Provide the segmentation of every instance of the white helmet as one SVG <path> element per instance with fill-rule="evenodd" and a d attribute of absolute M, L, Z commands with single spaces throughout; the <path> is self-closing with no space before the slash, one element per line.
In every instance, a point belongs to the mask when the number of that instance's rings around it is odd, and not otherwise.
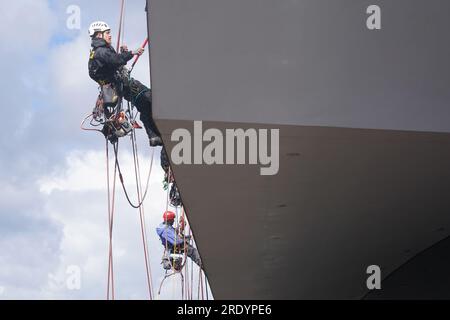
<path fill-rule="evenodd" d="M 89 33 L 90 37 L 92 37 L 98 32 L 104 32 L 111 29 L 110 28 L 109 26 L 106 22 L 100 21 L 96 21 L 92 23 L 91 24 L 89 28 Z"/>

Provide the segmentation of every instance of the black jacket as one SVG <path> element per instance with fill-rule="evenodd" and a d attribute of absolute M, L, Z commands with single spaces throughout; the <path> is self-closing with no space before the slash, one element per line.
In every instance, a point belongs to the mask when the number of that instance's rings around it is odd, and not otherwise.
<path fill-rule="evenodd" d="M 94 80 L 98 82 L 103 81 L 111 83 L 112 81 L 114 84 L 116 77 L 116 71 L 122 66 L 126 65 L 128 61 L 132 59 L 133 55 L 131 51 L 124 52 L 119 54 L 116 52 L 112 46 L 108 45 L 104 39 L 94 38 L 91 43 L 92 48 L 89 61 L 89 76 Z"/>

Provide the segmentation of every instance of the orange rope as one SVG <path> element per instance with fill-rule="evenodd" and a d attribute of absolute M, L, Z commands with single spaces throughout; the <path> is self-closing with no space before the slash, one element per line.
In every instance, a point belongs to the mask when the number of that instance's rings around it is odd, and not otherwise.
<path fill-rule="evenodd" d="M 193 269 L 194 269 L 193 265 L 193 261 L 191 261 L 191 267 L 190 265 L 191 275 L 191 280 L 190 284 L 191 288 L 191 300 L 193 300 L 193 290 L 194 286 L 193 273 Z M 189 233 L 190 237 L 192 235 L 191 230 L 191 228 L 189 228 Z"/>
<path fill-rule="evenodd" d="M 114 208 L 115 196 L 115 188 L 116 180 L 117 166 L 115 166 L 113 184 L 113 193 L 111 201 L 110 188 L 109 165 L 109 152 L 108 141 L 109 140 L 105 139 L 106 143 L 106 150 L 107 172 L 108 208 L 109 232 L 109 246 L 108 269 L 107 294 L 107 300 L 109 300 L 110 294 L 110 285 L 111 287 L 111 296 L 113 301 L 115 298 L 114 282 L 113 261 L 112 235 L 113 229 Z"/>
<path fill-rule="evenodd" d="M 84 118 L 82 122 L 81 123 L 80 128 L 85 131 L 95 131 L 102 132 L 102 131 L 98 129 L 84 128 L 84 124 L 88 118 L 92 117 L 93 115 L 92 113 L 90 114 Z"/>
<path fill-rule="evenodd" d="M 152 284 L 150 273 L 149 263 L 149 259 L 147 253 L 147 245 L 145 239 L 144 216 L 143 203 L 139 207 L 141 233 L 143 244 L 145 264 L 146 269 L 147 281 L 149 293 L 150 301 L 152 298 Z M 140 175 L 138 171 L 137 148 L 136 142 L 135 131 L 133 130 L 131 137 L 132 140 L 134 164 L 136 180 L 136 184 L 137 192 L 138 202 L 141 203 L 141 194 Z"/>
<path fill-rule="evenodd" d="M 150 263 L 150 256 L 149 245 L 147 236 L 146 221 L 145 216 L 144 207 L 142 207 L 143 215 L 143 219 L 144 235 L 146 247 L 147 256 Z M 149 174 L 147 181 L 147 184 L 145 192 L 143 197 L 141 201 L 143 201 L 148 189 L 148 182 L 150 178 L 150 174 L 152 170 L 152 167 L 154 155 L 153 147 L 152 149 L 151 156 L 151 162 Z M 142 184 L 140 172 L 139 158 L 137 155 L 137 165 L 139 181 L 139 186 L 141 195 L 143 194 L 142 191 Z M 151 271 L 151 267 L 149 267 L 149 272 L 151 287 L 152 296 L 154 296 L 153 285 L 152 275 Z M 137 143 L 136 145 L 136 154 L 138 154 Z"/>
<path fill-rule="evenodd" d="M 116 51 L 119 52 L 120 43 L 121 39 L 122 27 L 124 11 L 124 0 L 122 0 L 121 3 L 121 9 L 119 23 L 119 29 L 117 41 Z"/>

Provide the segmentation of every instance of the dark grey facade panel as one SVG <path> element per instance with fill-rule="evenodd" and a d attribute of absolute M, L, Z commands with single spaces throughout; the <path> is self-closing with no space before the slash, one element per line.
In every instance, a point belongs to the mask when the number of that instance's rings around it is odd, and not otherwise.
<path fill-rule="evenodd" d="M 450 65 L 449 58 L 450 2 L 446 0 L 417 0 L 375 1 L 381 9 L 381 30 L 368 30 L 366 9 L 374 1 L 338 0 L 150 0 L 151 14 L 150 25 L 153 87 L 155 99 L 155 118 L 163 119 L 206 120 L 389 129 L 434 131 L 450 132 Z"/>
<path fill-rule="evenodd" d="M 407 268 L 405 274 L 389 279 L 389 275 L 422 251 L 450 235 L 449 197 L 450 181 L 450 135 L 445 133 L 433 133 L 318 127 L 280 126 L 280 172 L 273 176 L 259 176 L 259 166 L 195 165 L 174 165 L 173 169 L 215 299 L 360 299 L 370 292 L 366 286 L 368 266 L 375 265 L 381 267 L 382 291 L 371 293 L 369 297 L 448 297 L 450 290 L 444 291 L 444 284 L 448 282 L 439 261 L 444 252 L 439 253 L 437 259 L 429 256 L 418 265 L 419 271 L 426 266 L 428 274 L 421 278 L 409 277 L 418 268 Z M 170 141 L 170 133 L 177 128 L 192 129 L 192 121 L 160 120 L 159 124 L 168 150 L 172 150 L 175 142 Z M 444 283 L 435 287 L 422 284 L 434 272 L 439 273 Z M 232 123 L 205 122 L 203 127 L 224 130 Z M 415 293 L 408 294 L 398 288 L 399 284 L 415 289 Z M 246 130 L 256 124 L 237 123 Z M 420 296 L 418 287 L 431 291 Z M 439 281 L 438 276 L 431 276 L 430 284 Z M 262 129 L 266 125 L 255 125 Z"/>
<path fill-rule="evenodd" d="M 450 110 L 450 46 L 447 39 L 450 28 L 450 2 L 446 0 L 416 0 L 376 1 L 381 9 L 381 30 L 368 30 L 366 8 L 375 2 L 358 0 L 148 0 L 151 16 L 149 24 L 154 115 L 169 154 L 174 145 L 169 136 L 176 128 L 192 128 L 192 120 L 206 120 L 203 126 L 224 129 L 233 127 L 280 128 L 280 172 L 275 176 L 261 177 L 256 166 L 180 165 L 173 168 L 215 298 L 337 298 L 363 298 L 367 293 L 365 269 L 372 263 L 381 267 L 388 291 L 384 297 L 410 297 L 397 288 L 409 275 L 424 268 L 439 272 L 438 259 L 428 259 L 405 269 L 400 268 L 421 252 L 449 235 L 450 228 L 448 191 L 450 187 L 449 154 Z M 445 284 L 427 296 L 446 297 Z M 383 297 L 377 292 L 366 298 Z M 351 129 L 342 127 L 380 129 L 376 130 Z"/>

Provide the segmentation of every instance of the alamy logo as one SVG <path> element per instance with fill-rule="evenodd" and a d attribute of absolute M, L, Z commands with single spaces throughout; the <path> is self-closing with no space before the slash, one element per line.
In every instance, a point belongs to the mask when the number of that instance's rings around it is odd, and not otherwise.
<path fill-rule="evenodd" d="M 368 289 L 371 290 L 377 289 L 377 290 L 381 289 L 381 270 L 379 266 L 377 265 L 371 265 L 367 267 L 366 272 L 366 273 L 370 275 L 367 279 L 366 284 Z"/>
<path fill-rule="evenodd" d="M 194 121 L 194 128 L 193 139 L 190 130 L 182 128 L 177 129 L 172 132 L 171 141 L 178 142 L 171 151 L 171 159 L 175 165 L 186 164 L 197 164 L 218 165 L 249 164 L 253 165 L 257 164 L 261 164 L 260 175 L 274 175 L 278 173 L 279 167 L 279 129 L 270 129 L 270 141 L 268 129 L 261 129 L 257 130 L 252 128 L 246 130 L 240 129 L 225 129 L 225 136 L 221 130 L 213 128 L 208 129 L 203 132 L 202 121 Z M 210 142 L 203 148 L 203 142 Z M 193 160 L 192 157 L 192 143 L 193 145 Z M 248 159 L 245 158 L 248 153 Z M 268 151 L 270 148 L 270 155 Z"/>
<path fill-rule="evenodd" d="M 381 28 L 381 8 L 377 5 L 371 5 L 367 8 L 366 13 L 371 15 L 367 18 L 366 24 L 368 29 L 371 30 L 380 30 Z"/>
<path fill-rule="evenodd" d="M 68 29 L 73 30 L 75 29 L 78 30 L 81 28 L 81 10 L 79 6 L 75 5 L 71 5 L 67 7 L 66 12 L 69 16 L 66 21 L 66 25 Z"/>
<path fill-rule="evenodd" d="M 75 265 L 70 265 L 66 270 L 67 277 L 66 282 L 66 287 L 70 290 L 80 290 L 81 288 L 81 269 L 80 267 Z"/>
<path fill-rule="evenodd" d="M 65 271 L 65 275 L 61 273 L 57 275 L 52 274 L 48 274 L 48 278 L 49 284 L 53 289 L 62 289 L 64 288 L 68 290 L 81 290 L 81 274 L 82 270 L 80 266 L 74 265 L 69 265 Z"/>

